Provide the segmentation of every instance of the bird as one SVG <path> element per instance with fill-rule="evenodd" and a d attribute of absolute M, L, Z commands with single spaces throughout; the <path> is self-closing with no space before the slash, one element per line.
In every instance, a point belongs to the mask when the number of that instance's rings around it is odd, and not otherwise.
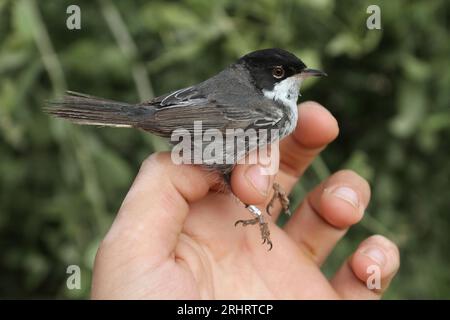
<path fill-rule="evenodd" d="M 221 161 L 213 161 L 207 157 L 196 163 L 206 169 L 220 174 L 226 189 L 231 192 L 230 183 L 231 173 L 237 162 L 256 149 L 269 146 L 276 140 L 280 140 L 294 131 L 298 120 L 298 111 L 297 102 L 303 80 L 312 76 L 326 76 L 325 72 L 309 68 L 294 54 L 279 48 L 270 48 L 253 51 L 243 56 L 215 75 L 200 83 L 165 94 L 146 101 L 135 104 L 115 101 L 68 90 L 62 99 L 51 101 L 44 111 L 51 115 L 68 120 L 74 123 L 86 125 L 125 127 L 140 129 L 166 139 L 175 147 L 172 134 L 181 128 L 190 136 L 196 136 L 196 124 L 201 123 L 200 134 L 213 130 L 228 137 L 233 130 L 256 131 L 256 143 L 246 142 L 243 148 L 220 147 Z M 273 244 L 270 238 L 270 230 L 260 209 L 253 205 L 243 204 L 255 218 L 235 221 L 235 225 L 259 225 L 262 241 L 272 249 Z M 279 200 L 285 213 L 290 214 L 288 197 L 279 184 L 273 183 L 273 195 L 266 208 L 268 215 L 275 200 Z M 200 141 L 196 144 L 202 155 L 211 142 Z M 266 129 L 277 134 L 259 134 Z M 231 138 L 234 147 L 236 135 Z M 194 151 L 193 142 L 188 151 Z M 184 150 L 183 154 L 190 154 Z"/>

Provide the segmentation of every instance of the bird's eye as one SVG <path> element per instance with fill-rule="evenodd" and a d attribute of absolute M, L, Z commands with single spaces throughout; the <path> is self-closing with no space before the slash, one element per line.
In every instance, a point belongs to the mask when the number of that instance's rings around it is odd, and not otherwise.
<path fill-rule="evenodd" d="M 277 66 L 272 69 L 272 74 L 274 78 L 279 79 L 283 77 L 285 73 L 284 69 L 280 66 Z"/>

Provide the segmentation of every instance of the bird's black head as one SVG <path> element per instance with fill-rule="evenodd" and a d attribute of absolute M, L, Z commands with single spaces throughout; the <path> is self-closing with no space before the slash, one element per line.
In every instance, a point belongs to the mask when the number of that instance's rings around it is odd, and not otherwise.
<path fill-rule="evenodd" d="M 290 52 L 276 48 L 258 50 L 250 53 L 240 58 L 237 63 L 245 64 L 249 71 L 254 81 L 254 83 L 260 90 L 272 90 L 276 84 L 292 76 L 304 73 L 305 77 L 309 75 L 324 75 L 323 72 L 306 68 L 306 66 L 300 59 Z"/>

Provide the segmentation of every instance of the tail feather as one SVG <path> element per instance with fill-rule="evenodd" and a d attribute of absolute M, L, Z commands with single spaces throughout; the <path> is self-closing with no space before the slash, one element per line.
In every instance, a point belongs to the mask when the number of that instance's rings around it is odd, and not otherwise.
<path fill-rule="evenodd" d="M 71 91 L 67 91 L 66 94 L 62 100 L 50 102 L 48 107 L 44 108 L 44 111 L 53 116 L 60 118 L 66 119 L 75 123 L 89 125 L 109 126 L 120 127 L 137 127 L 142 115 L 150 113 L 150 109 L 148 108 L 101 98 Z"/>

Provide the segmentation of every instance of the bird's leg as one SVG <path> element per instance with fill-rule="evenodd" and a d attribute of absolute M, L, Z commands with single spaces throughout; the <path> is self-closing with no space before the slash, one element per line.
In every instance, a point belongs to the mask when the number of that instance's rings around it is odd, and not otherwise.
<path fill-rule="evenodd" d="M 246 207 L 255 217 L 255 218 L 247 220 L 239 220 L 235 222 L 235 226 L 236 226 L 240 223 L 244 226 L 251 225 L 255 225 L 253 224 L 259 223 L 260 230 L 262 239 L 263 240 L 262 244 L 267 243 L 269 246 L 269 252 L 272 248 L 272 243 L 270 239 L 270 231 L 268 225 L 268 223 L 264 221 L 264 218 L 262 213 L 256 206 L 250 205 L 246 205 Z"/>
<path fill-rule="evenodd" d="M 272 207 L 276 199 L 279 199 L 285 214 L 290 215 L 291 215 L 290 209 L 289 208 L 289 204 L 290 202 L 288 196 L 278 183 L 274 183 L 273 186 L 274 193 L 271 199 L 266 208 L 267 213 L 271 216 L 270 210 Z"/>

